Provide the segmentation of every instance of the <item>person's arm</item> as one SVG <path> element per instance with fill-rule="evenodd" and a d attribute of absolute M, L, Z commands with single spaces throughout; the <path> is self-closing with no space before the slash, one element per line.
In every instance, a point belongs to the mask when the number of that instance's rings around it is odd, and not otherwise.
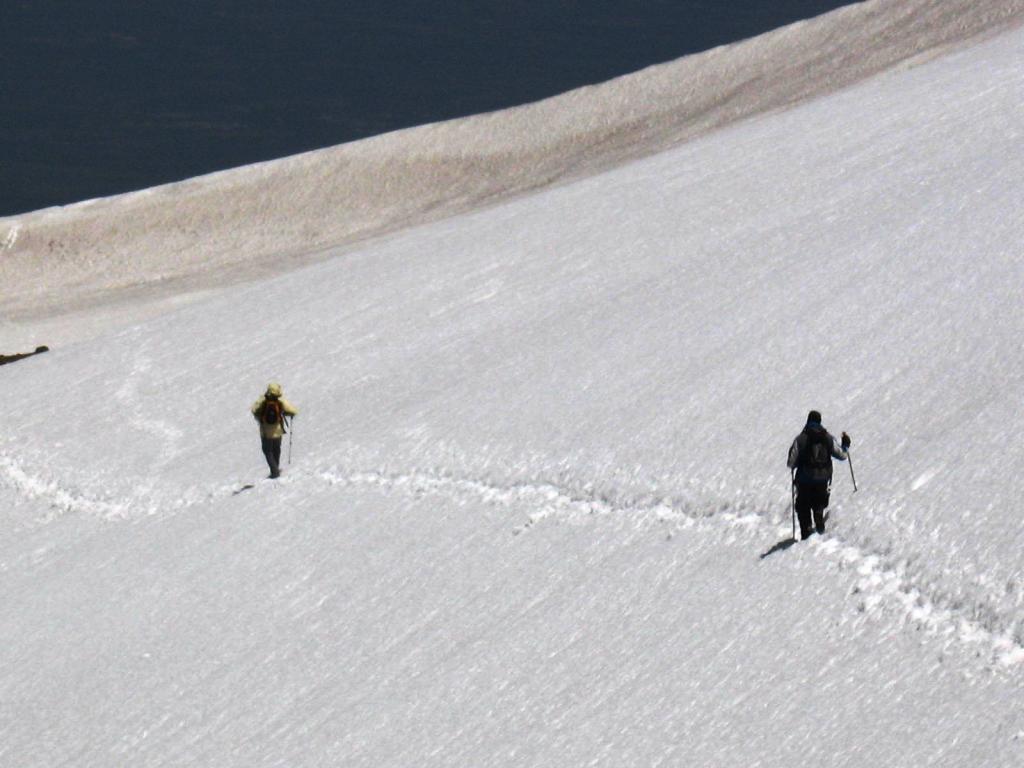
<path fill-rule="evenodd" d="M 789 451 L 787 463 L 788 468 L 793 469 L 797 468 L 800 450 L 799 441 L 799 435 L 793 442 Z"/>
<path fill-rule="evenodd" d="M 298 414 L 298 409 L 293 405 L 285 399 L 281 398 L 280 401 L 282 408 L 284 414 L 289 417 L 294 417 Z"/>
<path fill-rule="evenodd" d="M 830 435 L 831 441 L 831 453 L 834 458 L 841 461 L 844 461 L 848 459 L 849 455 L 847 450 L 850 444 L 850 438 L 844 431 L 842 434 L 842 442 L 841 446 L 837 447 L 837 443 L 835 437 Z"/>
<path fill-rule="evenodd" d="M 260 421 L 260 413 L 264 404 L 264 400 L 265 399 L 261 398 L 255 402 L 251 409 L 251 412 L 255 420 Z"/>

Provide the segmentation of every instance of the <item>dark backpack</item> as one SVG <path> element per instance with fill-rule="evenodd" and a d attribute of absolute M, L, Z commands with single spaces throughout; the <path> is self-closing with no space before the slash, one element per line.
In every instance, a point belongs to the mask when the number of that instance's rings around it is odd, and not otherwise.
<path fill-rule="evenodd" d="M 274 425 L 282 422 L 283 414 L 282 406 L 278 400 L 268 398 L 265 402 L 262 411 L 262 423 L 269 425 Z"/>
<path fill-rule="evenodd" d="M 826 482 L 831 479 L 832 473 L 831 440 L 829 434 L 823 429 L 808 429 L 804 432 L 806 439 L 799 462 L 803 477 L 813 482 Z"/>

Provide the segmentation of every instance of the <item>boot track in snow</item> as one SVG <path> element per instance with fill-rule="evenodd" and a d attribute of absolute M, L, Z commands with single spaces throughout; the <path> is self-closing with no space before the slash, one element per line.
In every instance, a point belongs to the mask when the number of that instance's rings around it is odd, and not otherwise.
<path fill-rule="evenodd" d="M 375 470 L 346 470 L 335 468 L 310 471 L 297 470 L 271 483 L 232 484 L 205 491 L 190 489 L 173 502 L 160 504 L 149 498 L 97 499 L 30 474 L 16 460 L 0 454 L 0 483 L 21 497 L 44 504 L 51 512 L 41 523 L 65 514 L 81 514 L 113 521 L 181 511 L 235 497 L 244 492 L 262 493 L 270 485 L 320 484 L 334 488 L 366 488 L 418 497 L 433 495 L 508 508 L 523 505 L 535 508 L 525 521 L 512 530 L 513 537 L 523 535 L 548 520 L 579 524 L 597 517 L 617 516 L 627 518 L 639 529 L 650 529 L 667 524 L 700 531 L 733 530 L 753 539 L 780 532 L 776 513 L 735 511 L 724 505 L 712 514 L 703 514 L 685 503 L 667 498 L 655 503 L 616 502 L 587 486 L 582 490 L 572 490 L 547 482 L 522 481 L 505 485 L 431 470 L 391 473 Z M 1014 674 L 1024 673 L 1024 647 L 1013 626 L 1004 627 L 986 606 L 948 606 L 929 588 L 926 574 L 911 574 L 888 558 L 857 547 L 832 533 L 796 544 L 837 565 L 838 569 L 857 573 L 851 593 L 859 612 L 890 612 L 936 636 L 947 638 L 973 650 L 988 668 Z M 786 539 L 760 558 L 786 547 Z M 975 620 L 971 615 L 992 616 L 987 620 Z"/>

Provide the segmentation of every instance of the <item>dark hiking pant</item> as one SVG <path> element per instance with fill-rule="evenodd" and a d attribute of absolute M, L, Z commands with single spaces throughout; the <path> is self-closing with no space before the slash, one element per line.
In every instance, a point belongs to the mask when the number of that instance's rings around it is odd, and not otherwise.
<path fill-rule="evenodd" d="M 829 485 L 822 483 L 797 483 L 796 510 L 801 532 L 801 539 L 807 539 L 815 530 L 820 534 L 824 533 L 824 511 L 828 507 L 830 498 Z"/>
<path fill-rule="evenodd" d="M 261 444 L 262 450 L 268 464 L 271 478 L 277 478 L 280 474 L 280 459 L 282 438 L 269 438 L 261 436 Z"/>

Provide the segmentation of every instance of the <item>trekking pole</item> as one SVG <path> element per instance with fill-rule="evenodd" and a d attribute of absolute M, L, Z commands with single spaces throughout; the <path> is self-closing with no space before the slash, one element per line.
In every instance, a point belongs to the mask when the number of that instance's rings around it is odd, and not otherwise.
<path fill-rule="evenodd" d="M 294 428 L 294 421 L 292 418 L 289 422 L 289 431 L 288 429 L 289 437 L 288 460 L 289 467 L 292 462 L 292 444 Z"/>
<path fill-rule="evenodd" d="M 796 541 L 796 516 L 795 503 L 796 497 L 795 474 L 795 469 L 791 471 L 791 499 L 792 521 L 792 537 L 793 541 Z"/>
<path fill-rule="evenodd" d="M 847 459 L 849 464 L 851 476 L 854 488 L 853 493 L 857 492 L 857 486 L 854 471 L 852 460 L 852 455 L 847 447 Z"/>

